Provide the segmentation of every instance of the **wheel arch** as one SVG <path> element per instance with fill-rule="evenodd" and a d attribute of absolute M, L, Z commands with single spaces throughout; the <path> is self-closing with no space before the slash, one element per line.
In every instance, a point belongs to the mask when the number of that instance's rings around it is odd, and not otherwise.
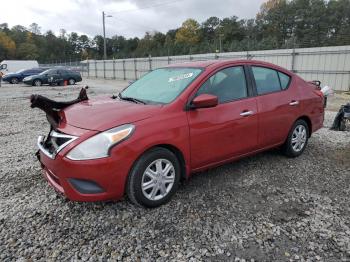
<path fill-rule="evenodd" d="M 155 148 L 163 148 L 168 150 L 174 154 L 177 158 L 179 162 L 181 171 L 180 178 L 182 180 L 186 180 L 188 176 L 187 177 L 186 161 L 183 152 L 177 147 L 171 144 L 155 144 L 157 145 L 153 145 L 145 150 L 146 151 L 143 151 L 135 161 L 133 165 L 137 162 L 140 157 L 141 157 L 149 151 Z"/>
<path fill-rule="evenodd" d="M 179 161 L 181 170 L 181 175 L 180 179 L 182 180 L 186 180 L 187 179 L 186 162 L 183 154 L 180 149 L 170 144 L 159 144 L 161 145 L 157 145 L 157 147 L 162 147 L 169 150 L 170 151 L 175 154 L 175 155 Z"/>
<path fill-rule="evenodd" d="M 299 120 L 303 120 L 307 123 L 309 131 L 309 137 L 311 137 L 312 131 L 312 123 L 311 119 L 307 116 L 305 115 L 300 116 L 298 119 L 297 118 L 295 122 Z"/>

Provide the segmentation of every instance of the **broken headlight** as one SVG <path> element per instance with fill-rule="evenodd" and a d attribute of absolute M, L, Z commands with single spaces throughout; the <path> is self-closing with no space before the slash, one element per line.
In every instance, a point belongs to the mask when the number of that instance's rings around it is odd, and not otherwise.
<path fill-rule="evenodd" d="M 84 160 L 104 158 L 109 156 L 109 151 L 112 147 L 130 137 L 135 128 L 134 125 L 127 124 L 103 132 L 96 135 L 84 141 L 71 150 L 67 155 L 67 159 L 68 158 L 72 160 Z"/>

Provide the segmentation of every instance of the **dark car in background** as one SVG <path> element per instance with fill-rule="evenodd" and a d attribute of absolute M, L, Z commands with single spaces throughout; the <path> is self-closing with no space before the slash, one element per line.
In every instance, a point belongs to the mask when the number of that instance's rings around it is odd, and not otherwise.
<path fill-rule="evenodd" d="M 23 79 L 30 76 L 39 74 L 46 70 L 50 69 L 48 68 L 33 68 L 31 69 L 23 69 L 16 72 L 7 74 L 2 77 L 2 80 L 8 82 L 12 84 L 16 84 L 22 81 L 23 81 Z"/>
<path fill-rule="evenodd" d="M 54 69 L 50 69 L 42 72 L 42 73 L 35 75 L 29 76 L 23 79 L 23 83 L 30 85 L 40 86 L 44 84 L 57 84 L 62 85 L 66 80 L 68 85 L 73 85 L 77 82 L 83 81 L 80 73 L 78 72 L 67 69 L 55 68 Z"/>

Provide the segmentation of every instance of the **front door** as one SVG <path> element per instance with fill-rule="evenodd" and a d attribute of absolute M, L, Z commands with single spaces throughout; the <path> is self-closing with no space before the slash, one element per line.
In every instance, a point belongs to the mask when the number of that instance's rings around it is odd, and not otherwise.
<path fill-rule="evenodd" d="M 188 111 L 188 119 L 190 130 L 191 162 L 191 168 L 196 169 L 201 168 L 242 155 L 255 150 L 258 142 L 258 119 L 256 98 L 249 96 L 248 88 L 245 71 L 243 66 L 235 66 L 222 69 L 210 77 L 198 90 L 196 96 L 203 94 L 210 94 L 218 97 L 219 103 L 216 107 L 208 108 L 196 109 Z"/>

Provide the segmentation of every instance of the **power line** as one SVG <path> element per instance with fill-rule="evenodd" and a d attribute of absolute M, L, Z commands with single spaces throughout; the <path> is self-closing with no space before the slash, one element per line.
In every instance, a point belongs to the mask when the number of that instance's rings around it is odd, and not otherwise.
<path fill-rule="evenodd" d="M 174 1 L 170 1 L 156 4 L 142 7 L 133 9 L 128 9 L 115 12 L 112 13 L 115 14 L 127 12 L 131 12 L 145 9 L 149 9 L 150 8 L 162 6 L 171 4 L 181 1 L 185 1 L 183 0 L 172 0 Z"/>
<path fill-rule="evenodd" d="M 139 24 L 133 23 L 135 22 L 130 23 L 130 22 L 123 19 L 121 19 L 118 17 L 119 18 L 113 17 L 115 19 L 130 25 L 133 26 L 134 26 L 145 29 L 153 31 L 160 31 L 158 30 L 157 29 L 146 26 Z"/>

